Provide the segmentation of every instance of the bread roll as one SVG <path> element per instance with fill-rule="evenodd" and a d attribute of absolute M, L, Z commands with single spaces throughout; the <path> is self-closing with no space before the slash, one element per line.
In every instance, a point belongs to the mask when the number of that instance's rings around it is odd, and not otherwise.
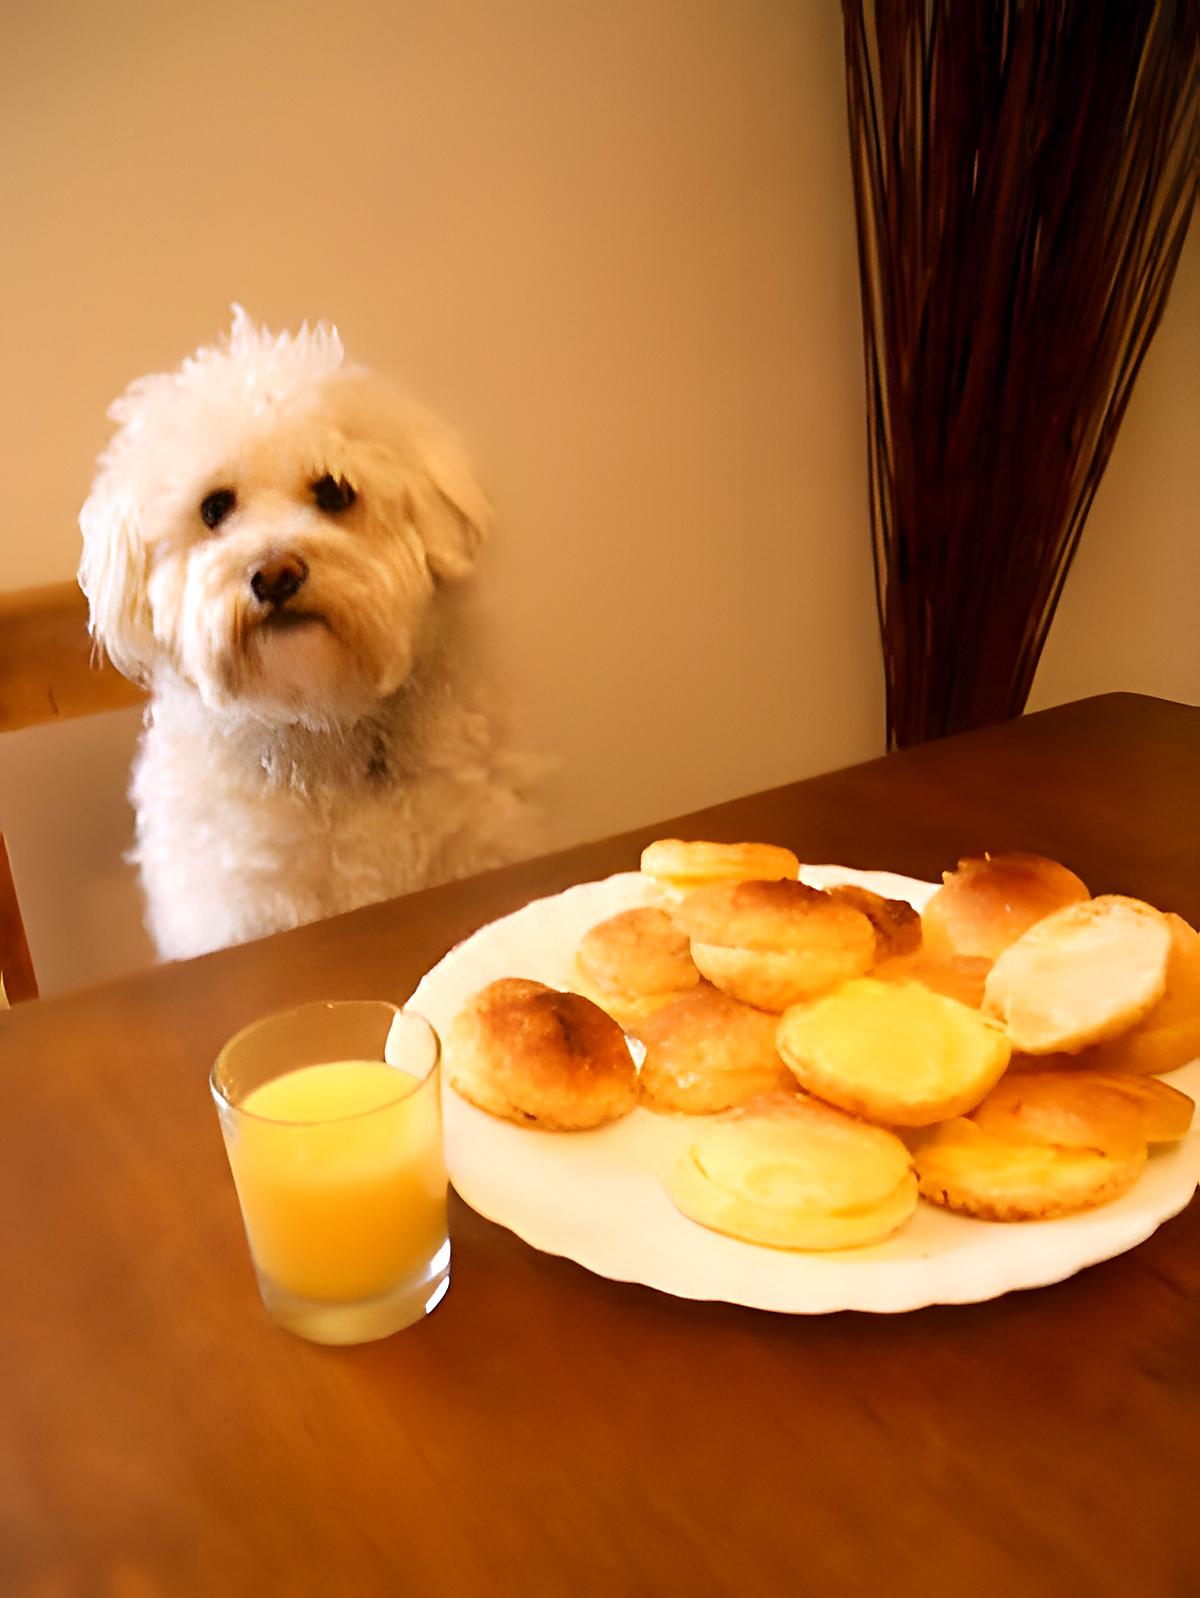
<path fill-rule="evenodd" d="M 1093 1045 L 1071 1054 L 1057 1052 L 1045 1055 L 1015 1053 L 1010 1067 L 1015 1070 L 1081 1068 L 1094 1071 L 1157 1075 L 1171 1072 L 1200 1057 L 1200 934 L 1178 915 L 1165 913 L 1171 941 L 1167 960 L 1165 990 L 1162 999 L 1138 1022 L 1109 1041 Z"/>
<path fill-rule="evenodd" d="M 1188 1134 L 1193 1123 L 1195 1104 L 1191 1097 L 1172 1085 L 1151 1077 L 1096 1073 L 1093 1082 L 1104 1084 L 1105 1091 L 1122 1093 L 1137 1106 L 1141 1119 L 1141 1135 L 1150 1145 L 1178 1141 Z M 1072 1079 L 1076 1081 L 1081 1073 L 1072 1073 Z"/>
<path fill-rule="evenodd" d="M 1195 1104 L 1188 1095 L 1156 1079 L 1083 1071 L 1068 1071 L 1005 1076 L 970 1115 L 975 1124 L 994 1135 L 1013 1141 L 1034 1141 L 1068 1147 L 1094 1147 L 1110 1153 L 1142 1143 L 1165 1143 L 1180 1140 L 1190 1128 Z"/>
<path fill-rule="evenodd" d="M 819 1000 L 789 1009 L 780 1020 L 776 1040 L 780 1053 L 801 1087 L 848 1112 L 891 1125 L 913 1127 L 928 1125 L 973 1108 L 990 1090 L 1006 1068 L 1010 1050 L 1002 1029 L 971 1008 L 914 983 L 885 983 L 866 976 L 847 983 Z"/>
<path fill-rule="evenodd" d="M 974 1217 L 996 1221 L 1022 1221 L 1061 1216 L 1109 1202 L 1130 1189 L 1148 1157 L 1145 1142 L 1104 1150 L 1098 1148 L 1012 1141 L 975 1124 L 973 1120 L 960 1118 L 947 1121 L 920 1140 L 914 1152 L 921 1196 L 934 1204 Z"/>
<path fill-rule="evenodd" d="M 691 957 L 688 936 L 676 927 L 670 915 L 660 907 L 639 907 L 622 912 L 588 929 L 580 943 L 575 956 L 575 989 L 599 1005 L 623 1027 L 634 1031 L 647 1015 L 698 985 L 701 977 Z"/>
<path fill-rule="evenodd" d="M 677 1209 L 703 1226 L 735 1238 L 782 1250 L 829 1250 L 864 1246 L 884 1239 L 910 1219 L 918 1199 L 910 1155 L 897 1137 L 802 1096 L 786 1095 L 735 1114 L 700 1132 L 665 1180 L 667 1191 Z"/>
<path fill-rule="evenodd" d="M 641 1101 L 656 1111 L 703 1115 L 725 1110 L 765 1093 L 793 1088 L 793 1080 L 775 1048 L 776 1016 L 747 1006 L 706 983 L 650 1015 L 639 1031 L 646 1050 L 639 1075 Z"/>
<path fill-rule="evenodd" d="M 905 900 L 887 898 L 855 884 L 845 884 L 831 887 L 825 890 L 830 897 L 861 911 L 872 924 L 876 939 L 875 960 L 880 961 L 913 954 L 920 947 L 922 939 L 921 915 Z"/>
<path fill-rule="evenodd" d="M 868 969 L 874 960 L 876 940 L 872 924 L 861 911 L 796 881 L 776 880 L 714 885 L 689 894 L 675 912 L 677 922 L 690 937 L 692 957 L 703 976 L 730 995 L 760 1009 L 781 1012 L 789 1005 L 823 992 Z"/>
<path fill-rule="evenodd" d="M 1039 919 L 1067 905 L 1090 897 L 1086 884 L 1065 866 L 1035 854 L 999 853 L 961 859 L 955 871 L 943 874 L 943 886 L 930 898 L 922 914 L 924 945 L 931 954 L 973 956 L 993 960 Z"/>
<path fill-rule="evenodd" d="M 649 844 L 641 855 L 641 870 L 647 875 L 683 893 L 718 882 L 755 880 L 796 879 L 800 862 L 792 851 L 781 846 L 759 843 L 725 843 L 663 839 Z"/>
<path fill-rule="evenodd" d="M 1145 1017 L 1164 996 L 1171 932 L 1163 913 L 1140 901 L 1112 894 L 1072 905 L 1039 921 L 999 955 L 985 983 L 984 1013 L 1003 1022 L 1013 1047 L 1028 1054 L 1070 1053 L 1119 1035 Z"/>
<path fill-rule="evenodd" d="M 993 962 L 980 957 L 934 955 L 921 946 L 912 953 L 887 959 L 873 967 L 870 974 L 879 981 L 916 981 L 936 992 L 978 1009 L 982 1006 L 986 978 Z"/>
<path fill-rule="evenodd" d="M 637 1099 L 636 1071 L 624 1035 L 615 1021 L 587 998 L 523 979 L 505 978 L 491 983 L 474 996 L 452 1022 L 446 1039 L 445 1062 L 448 1082 L 460 1095 L 488 1113 L 527 1126 L 563 1131 L 596 1127 L 626 1114 Z"/>

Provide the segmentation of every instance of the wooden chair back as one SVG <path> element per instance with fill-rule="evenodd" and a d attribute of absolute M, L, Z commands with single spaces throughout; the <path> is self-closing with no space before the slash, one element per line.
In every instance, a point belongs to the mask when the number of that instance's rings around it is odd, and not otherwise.
<path fill-rule="evenodd" d="M 0 1008 L 38 997 L 38 987 L 17 896 L 4 835 L 0 832 Z"/>

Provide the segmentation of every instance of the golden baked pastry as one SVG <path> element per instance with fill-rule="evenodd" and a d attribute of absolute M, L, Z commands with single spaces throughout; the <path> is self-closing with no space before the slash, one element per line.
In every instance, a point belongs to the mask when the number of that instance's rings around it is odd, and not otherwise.
<path fill-rule="evenodd" d="M 669 914 L 659 907 L 640 907 L 621 912 L 587 930 L 576 951 L 574 988 L 594 1001 L 623 1026 L 633 1030 L 650 1013 L 697 986 L 701 977 L 692 959 L 687 935 L 677 928 Z"/>
<path fill-rule="evenodd" d="M 992 962 L 981 957 L 932 954 L 922 946 L 910 954 L 896 956 L 882 961 L 871 969 L 871 975 L 879 981 L 916 981 L 936 992 L 978 1009 L 982 1006 L 985 982 Z"/>
<path fill-rule="evenodd" d="M 1171 940 L 1166 969 L 1164 997 L 1141 1020 L 1111 1040 L 1087 1047 L 1073 1054 L 1028 1055 L 1014 1052 L 1012 1069 L 1082 1069 L 1150 1075 L 1168 1073 L 1200 1057 L 1200 934 L 1177 914 L 1165 913 Z"/>
<path fill-rule="evenodd" d="M 1010 1140 L 1040 1142 L 1069 1147 L 1093 1147 L 1109 1152 L 1141 1143 L 1172 1143 L 1188 1133 L 1195 1105 L 1188 1095 L 1157 1079 L 1084 1071 L 1064 1071 L 1005 1076 L 971 1114 L 971 1119 L 990 1134 Z"/>
<path fill-rule="evenodd" d="M 922 1197 L 935 1204 L 977 1218 L 998 1221 L 1016 1221 L 1052 1218 L 1103 1204 L 1118 1197 L 1132 1186 L 1145 1164 L 1147 1153 L 1144 1141 L 1111 1149 L 1008 1140 L 966 1118 L 954 1118 L 939 1126 L 920 1140 L 914 1154 Z"/>
<path fill-rule="evenodd" d="M 794 1089 L 794 1082 L 775 1047 L 776 1016 L 750 1007 L 706 983 L 652 1014 L 638 1032 L 646 1050 L 638 1078 L 641 1101 L 656 1111 L 703 1115 L 725 1110 L 770 1091 Z"/>
<path fill-rule="evenodd" d="M 1011 1051 L 1002 1029 L 973 1009 L 916 983 L 886 983 L 867 976 L 846 983 L 821 999 L 789 1009 L 781 1018 L 776 1036 L 778 1050 L 802 1088 L 850 1113 L 895 1126 L 921 1127 L 963 1113 L 980 1102 L 1004 1072 Z"/>
<path fill-rule="evenodd" d="M 703 976 L 730 995 L 760 1009 L 779 1012 L 867 970 L 875 958 L 875 931 L 863 912 L 793 880 L 754 881 L 713 885 L 690 893 L 674 913 L 678 925 L 690 936 L 692 957 Z"/>
<path fill-rule="evenodd" d="M 799 871 L 799 860 L 791 850 L 777 845 L 758 843 L 727 843 L 662 839 L 649 844 L 641 855 L 641 869 L 643 873 L 682 892 L 718 882 L 756 880 L 795 879 Z"/>
<path fill-rule="evenodd" d="M 637 1099 L 636 1071 L 624 1035 L 616 1022 L 588 999 L 521 978 L 504 978 L 487 985 L 468 1002 L 451 1023 L 446 1037 L 445 1060 L 448 1083 L 467 1100 L 491 1114 L 524 1125 L 559 1131 L 588 1129 L 616 1119 L 632 1109 Z"/>
<path fill-rule="evenodd" d="M 1141 901 L 1116 895 L 1107 895 L 1069 906 L 1040 920 L 999 955 L 985 983 L 984 1013 L 1003 1021 L 1013 1047 L 1029 1054 L 1072 1052 L 1119 1035 L 1147 1015 L 1164 996 L 1172 931 L 1162 913 Z"/>
<path fill-rule="evenodd" d="M 1151 1077 L 1107 1073 L 1103 1075 L 1096 1073 L 1092 1080 L 1097 1083 L 1103 1082 L 1106 1091 L 1119 1092 L 1137 1105 L 1141 1119 L 1141 1134 L 1147 1143 L 1152 1144 L 1178 1141 L 1189 1133 L 1194 1116 L 1195 1102 L 1190 1096 L 1172 1085 Z M 1071 1080 L 1078 1080 L 1083 1073 L 1071 1073 Z"/>
<path fill-rule="evenodd" d="M 905 900 L 888 898 L 858 885 L 844 884 L 825 889 L 830 897 L 861 911 L 872 924 L 876 938 L 875 961 L 912 955 L 920 947 L 922 939 L 921 915 Z"/>
<path fill-rule="evenodd" d="M 909 1152 L 894 1134 L 867 1125 L 811 1099 L 792 1094 L 767 1101 L 703 1128 L 665 1179 L 667 1194 L 684 1215 L 713 1230 L 749 1242 L 787 1250 L 828 1250 L 864 1246 L 886 1238 L 910 1219 L 918 1198 Z"/>
<path fill-rule="evenodd" d="M 993 960 L 1040 918 L 1090 896 L 1087 886 L 1067 867 L 1038 855 L 1014 852 L 990 854 L 960 860 L 955 871 L 943 874 L 943 885 L 928 901 L 922 914 L 924 943 L 933 954 L 976 956 Z"/>

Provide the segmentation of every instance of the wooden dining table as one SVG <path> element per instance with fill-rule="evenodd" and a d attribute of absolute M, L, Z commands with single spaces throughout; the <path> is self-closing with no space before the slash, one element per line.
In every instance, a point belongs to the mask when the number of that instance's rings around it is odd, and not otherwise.
<path fill-rule="evenodd" d="M 1200 1593 L 1200 1207 L 1194 1202 L 1139 1246 L 1050 1286 L 901 1314 L 776 1314 L 610 1280 L 536 1249 L 452 1199 L 452 1290 L 428 1319 L 380 1343 L 339 1349 L 311 1345 L 272 1325 L 260 1307 L 207 1080 L 214 1053 L 236 1028 L 267 1011 L 309 998 L 406 997 L 429 966 L 474 930 L 536 897 L 637 866 L 641 846 L 660 835 L 786 843 L 806 861 L 880 868 L 932 881 L 968 853 L 1021 848 L 1065 861 L 1094 891 L 1135 895 L 1200 923 L 1200 709 L 1128 693 L 1091 698 L 746 797 L 219 953 L 13 1008 L 0 1031 L 0 1594 L 269 1594 L 1118 1594 L 1131 1598 Z"/>

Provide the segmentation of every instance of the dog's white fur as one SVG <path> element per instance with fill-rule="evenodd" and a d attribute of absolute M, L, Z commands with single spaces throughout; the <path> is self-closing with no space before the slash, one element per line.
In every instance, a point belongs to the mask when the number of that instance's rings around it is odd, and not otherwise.
<path fill-rule="evenodd" d="M 460 443 L 443 425 L 370 372 L 347 364 L 337 331 L 325 325 L 273 337 L 235 307 L 232 331 L 218 346 L 201 349 L 174 372 L 140 378 L 110 408 L 117 428 L 83 509 L 80 584 L 89 600 L 91 633 L 121 671 L 146 685 L 152 695 L 132 779 L 136 848 L 152 935 L 162 956 L 176 959 L 263 935 L 519 857 L 536 846 L 536 808 L 527 795 L 530 766 L 505 748 L 462 581 L 469 575 L 489 527 L 490 510 Z M 302 588 L 280 606 L 261 601 L 251 586 L 254 574 L 282 557 L 308 566 Z M 329 514 L 314 502 L 313 485 L 327 476 L 355 491 L 352 505 Z M 212 529 L 201 518 L 201 502 L 222 488 L 236 495 L 235 507 Z"/>

